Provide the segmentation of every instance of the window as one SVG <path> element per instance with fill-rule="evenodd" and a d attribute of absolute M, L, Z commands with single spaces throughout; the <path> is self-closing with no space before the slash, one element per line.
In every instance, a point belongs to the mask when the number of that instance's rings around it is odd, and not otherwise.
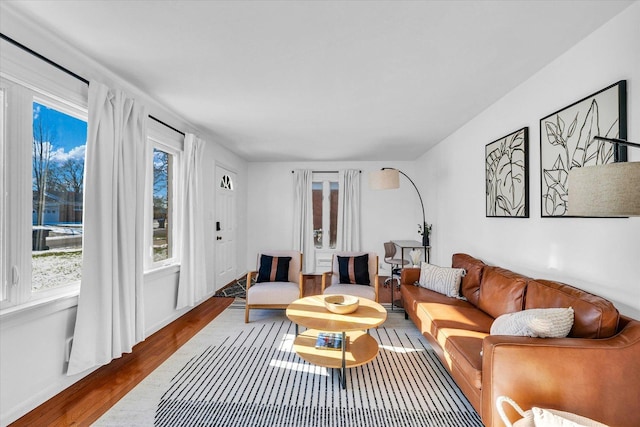
<path fill-rule="evenodd" d="M 338 189 L 337 174 L 332 174 L 318 173 L 313 175 L 312 190 L 313 216 L 313 228 L 314 244 L 317 249 L 336 249 L 337 231 L 338 195 Z"/>
<path fill-rule="evenodd" d="M 83 182 L 87 133 L 87 125 L 86 121 L 62 112 L 40 100 L 33 101 L 32 172 L 33 187 L 32 192 L 33 207 L 31 215 L 32 227 L 32 290 L 36 292 L 80 281 L 82 261 L 83 214 Z"/>
<path fill-rule="evenodd" d="M 173 226 L 173 195 L 171 189 L 173 164 L 173 156 L 167 152 L 154 148 L 153 155 L 153 241 L 153 262 L 163 261 L 172 258 L 173 254 L 173 236 L 171 231 Z"/>
<path fill-rule="evenodd" d="M 7 75 L 0 80 L 2 98 L 1 131 L 2 139 L 2 180 L 0 186 L 5 196 L 0 203 L 1 239 L 2 264 L 0 268 L 2 275 L 1 308 L 17 306 L 36 299 L 55 295 L 79 287 L 82 262 L 84 157 L 87 134 L 87 112 L 85 107 L 77 103 L 81 95 L 57 86 L 55 95 L 44 89 L 47 85 L 26 84 Z"/>
<path fill-rule="evenodd" d="M 148 215 L 148 223 L 147 228 L 150 232 L 149 242 L 150 252 L 146 265 L 147 270 L 179 263 L 179 252 L 176 244 L 179 230 L 178 193 L 178 175 L 183 143 L 182 135 L 173 132 L 150 123 L 148 130 L 149 134 L 149 142 L 153 148 L 152 162 L 153 178 L 151 185 L 151 211 Z"/>
<path fill-rule="evenodd" d="M 220 183 L 220 187 L 224 189 L 231 190 L 233 190 L 233 182 L 230 176 L 225 174 L 225 175 L 222 176 Z"/>

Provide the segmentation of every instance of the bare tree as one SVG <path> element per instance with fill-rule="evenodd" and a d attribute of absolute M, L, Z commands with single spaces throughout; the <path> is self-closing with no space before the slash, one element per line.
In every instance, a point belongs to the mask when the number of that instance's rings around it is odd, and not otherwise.
<path fill-rule="evenodd" d="M 43 225 L 47 185 L 50 179 L 50 174 L 51 162 L 54 144 L 54 133 L 50 125 L 44 121 L 41 115 L 37 115 L 33 121 L 33 142 L 32 146 L 33 152 L 33 183 L 36 199 L 36 225 Z"/>
<path fill-rule="evenodd" d="M 47 185 L 50 178 L 50 171 L 54 140 L 54 133 L 52 127 L 46 122 L 45 122 L 40 114 L 35 114 L 33 121 L 33 139 L 32 146 L 33 154 L 32 158 L 33 164 L 33 184 L 35 195 L 36 225 L 43 225 L 44 219 Z M 46 242 L 46 238 L 48 231 L 41 228 L 33 229 L 32 250 L 47 250 Z"/>
<path fill-rule="evenodd" d="M 64 191 L 72 192 L 80 196 L 82 195 L 83 187 L 84 163 L 84 159 L 70 158 L 57 167 L 55 171 L 56 179 L 57 182 Z"/>
<path fill-rule="evenodd" d="M 154 218 L 158 220 L 160 228 L 164 228 L 168 213 L 168 196 L 169 190 L 168 185 L 170 181 L 169 173 L 170 173 L 169 165 L 170 161 L 170 156 L 165 152 L 158 150 L 154 150 L 153 171 L 154 175 L 153 196 Z"/>
<path fill-rule="evenodd" d="M 84 164 L 84 158 L 70 158 L 61 163 L 54 160 L 50 165 L 49 172 L 49 178 L 46 185 L 49 194 L 53 193 L 58 196 L 60 205 L 59 218 L 61 221 L 72 222 L 82 222 L 82 216 L 83 186 Z"/>

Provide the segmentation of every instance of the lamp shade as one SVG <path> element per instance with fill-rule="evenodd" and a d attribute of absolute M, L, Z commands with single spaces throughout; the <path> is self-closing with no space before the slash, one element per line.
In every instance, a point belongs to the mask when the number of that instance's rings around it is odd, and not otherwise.
<path fill-rule="evenodd" d="M 600 217 L 617 217 L 640 216 L 640 162 L 618 162 L 604 165 L 592 166 L 571 169 L 568 178 L 568 215 L 573 216 Z"/>
<path fill-rule="evenodd" d="M 371 189 L 380 190 L 395 189 L 399 188 L 400 183 L 399 172 L 397 169 L 382 169 L 382 170 L 371 172 L 369 176 L 369 185 Z"/>

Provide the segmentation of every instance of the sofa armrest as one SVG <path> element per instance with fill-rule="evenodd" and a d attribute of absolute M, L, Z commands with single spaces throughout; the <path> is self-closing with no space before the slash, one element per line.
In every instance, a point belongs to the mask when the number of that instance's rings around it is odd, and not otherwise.
<path fill-rule="evenodd" d="M 412 285 L 417 281 L 418 281 L 420 277 L 420 273 L 421 269 L 419 268 L 403 268 L 401 271 L 401 284 Z"/>
<path fill-rule="evenodd" d="M 333 273 L 334 272 L 324 272 L 323 274 L 322 272 L 321 289 L 321 294 L 323 294 L 326 287 L 330 286 Z"/>
<path fill-rule="evenodd" d="M 557 409 L 574 413 L 611 425 L 620 426 L 640 426 L 640 412 L 636 408 L 640 395 L 640 322 L 626 318 L 626 323 L 618 334 L 608 339 L 583 339 L 573 338 L 551 339 L 503 336 L 488 336 L 483 341 L 482 396 L 482 419 L 485 426 L 503 426 L 494 403 L 499 396 L 506 396 L 514 400 L 525 410 L 534 406 Z M 517 414 L 513 413 L 509 416 L 517 420 Z"/>
<path fill-rule="evenodd" d="M 258 272 L 256 271 L 250 271 L 247 273 L 246 280 L 246 289 L 247 291 L 250 287 L 253 281 L 254 276 L 257 276 Z"/>
<path fill-rule="evenodd" d="M 299 298 L 301 298 L 305 295 L 303 295 L 304 283 L 304 275 L 302 271 L 300 271 L 299 275 L 299 279 L 298 283 L 299 287 Z"/>

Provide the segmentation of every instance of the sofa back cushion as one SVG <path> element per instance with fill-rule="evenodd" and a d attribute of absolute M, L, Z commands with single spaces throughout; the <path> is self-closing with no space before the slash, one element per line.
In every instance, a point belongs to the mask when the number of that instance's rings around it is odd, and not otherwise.
<path fill-rule="evenodd" d="M 479 296 L 478 307 L 486 313 L 495 318 L 503 314 L 516 312 L 522 310 L 524 306 L 525 293 L 528 279 L 529 278 L 500 267 L 490 266 L 486 266 L 483 270 Z"/>
<path fill-rule="evenodd" d="M 483 269 L 486 265 L 481 261 L 467 254 L 457 253 L 452 256 L 452 267 L 465 269 L 466 273 L 461 282 L 460 294 L 466 298 L 471 303 L 477 307 L 480 293 L 480 286 L 482 277 Z"/>
<path fill-rule="evenodd" d="M 618 329 L 619 313 L 612 303 L 603 298 L 562 283 L 546 280 L 537 279 L 528 281 L 525 304 L 525 309 L 564 307 L 572 307 L 574 311 L 574 321 L 573 326 L 568 336 L 578 338 L 606 338 L 615 335 Z"/>

